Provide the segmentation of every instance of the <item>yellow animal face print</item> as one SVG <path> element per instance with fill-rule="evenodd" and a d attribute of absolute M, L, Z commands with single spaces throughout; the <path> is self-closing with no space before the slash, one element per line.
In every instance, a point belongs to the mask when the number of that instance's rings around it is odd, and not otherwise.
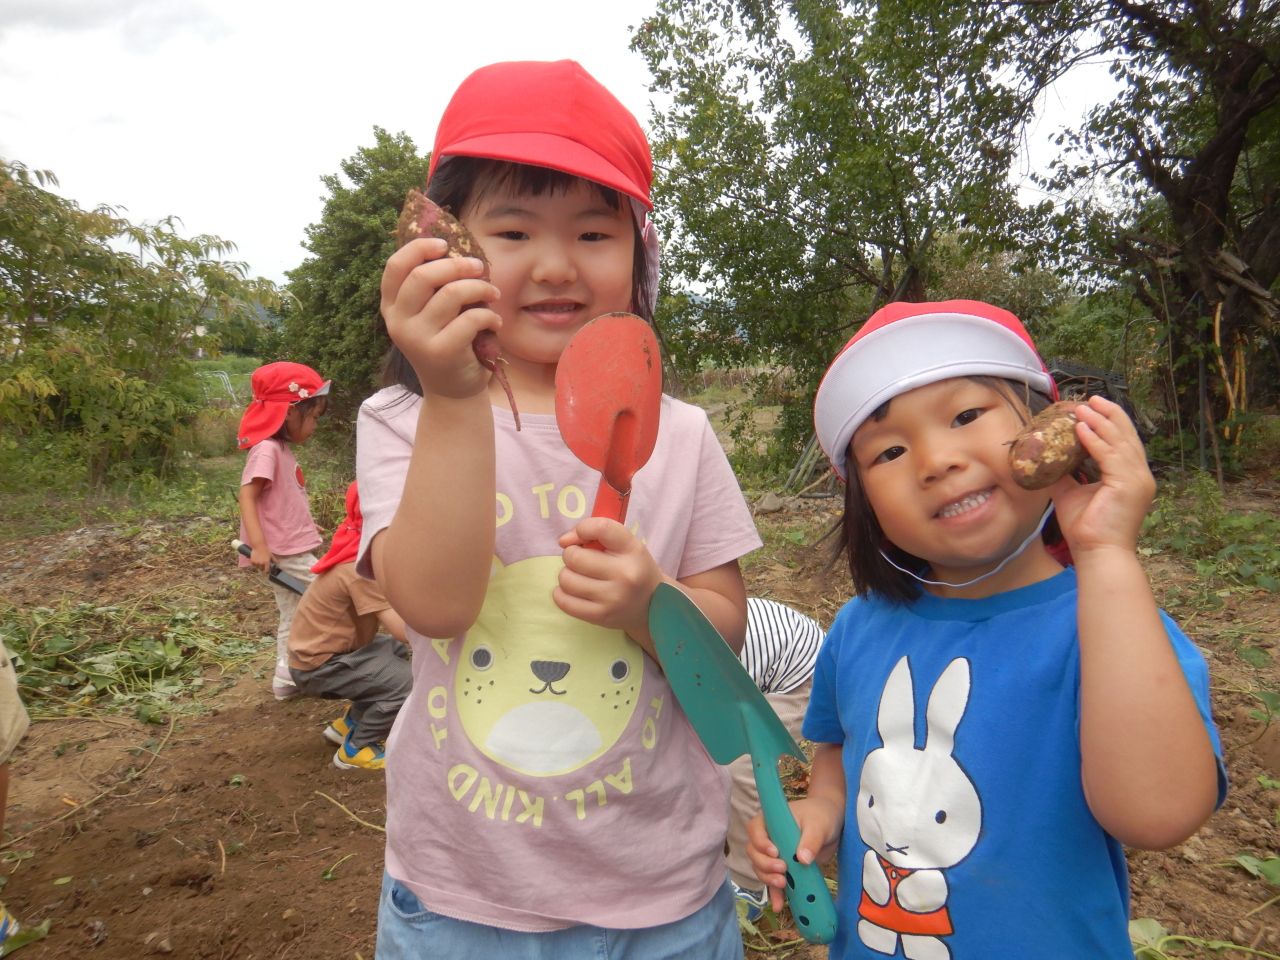
<path fill-rule="evenodd" d="M 530 775 L 551 776 L 576 770 L 610 749 L 626 727 L 634 711 L 643 678 L 644 660 L 641 648 L 621 631 L 591 625 L 563 613 L 550 597 L 563 563 L 559 556 L 531 558 L 503 567 L 496 561 L 480 616 L 466 636 L 455 675 L 455 702 L 462 725 L 471 742 L 488 757 L 508 767 Z"/>

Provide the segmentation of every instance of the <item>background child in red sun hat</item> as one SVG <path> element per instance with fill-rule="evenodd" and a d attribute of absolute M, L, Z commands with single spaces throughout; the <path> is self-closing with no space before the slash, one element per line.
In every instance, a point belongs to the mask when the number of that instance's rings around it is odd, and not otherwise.
<path fill-rule="evenodd" d="M 344 713 L 324 730 L 323 737 L 337 747 L 332 763 L 339 769 L 384 769 L 384 740 L 413 684 L 403 620 L 393 611 L 376 582 L 360 577 L 354 569 L 363 523 L 356 482 L 347 489 L 345 519 L 336 530 L 328 553 L 310 568 L 315 577 L 298 604 L 288 639 L 289 669 L 299 691 L 305 696 L 352 701 Z M 377 632 L 380 621 L 386 632 Z"/>
<path fill-rule="evenodd" d="M 1055 958 L 1131 960 L 1124 844 L 1149 849 L 1169 848 L 1191 836 L 1226 795 L 1226 776 L 1209 706 L 1207 666 L 1199 651 L 1157 605 L 1136 553 L 1136 539 L 1156 488 L 1141 443 L 1123 408 L 1098 396 L 1077 407 L 1076 435 L 1101 472 L 1100 482 L 1082 483 L 1070 475 L 1041 490 L 1026 490 L 1013 481 L 1008 447 L 1029 416 L 1049 406 L 1057 391 L 1021 322 L 1007 311 L 981 302 L 895 303 L 875 313 L 829 367 L 816 396 L 814 416 L 818 439 L 846 486 L 843 538 L 856 596 L 840 611 L 819 654 L 802 734 L 816 745 L 807 799 L 791 804 L 803 834 L 795 856 L 807 864 L 839 850 L 838 929 L 829 957 L 979 958 L 1036 956 L 1049 941 Z M 748 852 L 778 907 L 787 869 L 758 817 L 750 823 Z"/>
<path fill-rule="evenodd" d="M 377 579 L 407 626 L 415 682 L 387 741 L 387 848 L 377 958 L 573 958 L 740 960 L 743 950 L 723 853 L 728 821 L 729 776 L 709 759 L 654 659 L 646 611 L 659 581 L 677 584 L 705 611 L 735 650 L 743 644 L 747 604 L 737 558 L 761 545 L 738 484 L 703 411 L 663 396 L 656 448 L 634 480 L 626 525 L 587 516 L 601 474 L 583 465 L 562 441 L 555 418 L 555 373 L 562 350 L 582 325 L 607 312 L 630 312 L 652 319 L 659 251 L 648 216 L 652 168 L 648 144 L 635 118 L 576 62 L 493 64 L 465 79 L 440 120 L 427 196 L 452 210 L 477 238 L 492 267 L 485 282 L 480 260 L 446 258 L 443 240 L 415 239 L 389 258 L 382 280 L 382 313 L 395 346 L 387 366 L 392 386 L 364 402 L 358 421 L 357 472 L 365 520 L 358 570 Z M 480 329 L 495 330 L 523 425 L 519 434 L 502 389 L 477 361 L 470 344 Z"/>
<path fill-rule="evenodd" d="M 242 476 L 239 498 L 241 513 L 240 539 L 252 548 L 251 558 L 240 557 L 240 567 L 254 566 L 265 573 L 273 561 L 286 572 L 307 583 L 315 577 L 310 568 L 317 561 L 312 551 L 324 542 L 311 516 L 304 475 L 289 445 L 306 443 L 326 410 L 330 383 L 308 366 L 290 362 L 277 362 L 257 368 L 251 378 L 253 398 L 240 422 L 238 448 L 249 451 Z M 294 591 L 272 584 L 279 613 L 276 662 L 271 687 L 276 700 L 286 700 L 300 695 L 288 668 L 288 641 L 290 626 L 300 598 Z"/>

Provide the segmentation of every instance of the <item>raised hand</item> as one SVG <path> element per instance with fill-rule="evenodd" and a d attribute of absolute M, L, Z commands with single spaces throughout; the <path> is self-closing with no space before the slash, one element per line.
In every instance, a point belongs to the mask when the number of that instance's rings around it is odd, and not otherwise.
<path fill-rule="evenodd" d="M 481 278 L 485 267 L 479 259 L 447 257 L 445 240 L 425 237 L 404 245 L 388 259 L 381 282 L 381 312 L 387 324 L 388 333 L 412 365 L 426 393 L 459 399 L 485 392 L 491 373 L 479 363 L 471 344 L 479 330 L 498 330 L 503 322 L 497 314 L 483 305 L 500 299 L 499 288 Z"/>
<path fill-rule="evenodd" d="M 1096 395 L 1087 404 L 1077 408 L 1077 436 L 1101 471 L 1101 481 L 1084 485 L 1067 476 L 1048 488 L 1054 502 L 1059 524 L 1077 563 L 1093 550 L 1118 548 L 1130 552 L 1134 551 L 1143 520 L 1154 496 L 1155 481 L 1148 466 L 1144 449 L 1132 422 L 1120 406 Z"/>

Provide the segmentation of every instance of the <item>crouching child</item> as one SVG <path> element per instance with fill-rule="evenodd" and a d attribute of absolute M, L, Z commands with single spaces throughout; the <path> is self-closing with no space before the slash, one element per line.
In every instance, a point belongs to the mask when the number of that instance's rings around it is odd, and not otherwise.
<path fill-rule="evenodd" d="M 303 696 L 352 701 L 344 713 L 324 730 L 323 737 L 338 746 L 332 761 L 337 769 L 383 769 L 385 764 L 385 740 L 412 685 L 412 673 L 403 620 L 392 609 L 377 583 L 355 574 L 355 559 L 360 540 L 362 521 L 356 483 L 352 483 L 346 493 L 346 517 L 335 533 L 329 552 L 310 569 L 316 575 L 297 607 L 288 641 L 288 666 L 293 679 Z M 379 620 L 387 633 L 378 632 Z"/>

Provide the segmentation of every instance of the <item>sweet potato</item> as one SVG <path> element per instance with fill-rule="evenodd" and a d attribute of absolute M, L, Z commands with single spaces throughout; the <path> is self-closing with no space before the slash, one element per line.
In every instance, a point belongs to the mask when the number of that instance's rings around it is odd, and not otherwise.
<path fill-rule="evenodd" d="M 1048 487 L 1063 477 L 1078 470 L 1089 457 L 1076 434 L 1076 410 L 1083 401 L 1071 400 L 1053 404 L 1031 419 L 1021 430 L 1011 445 L 1009 457 L 1012 474 L 1016 483 L 1024 489 L 1036 490 Z"/>
<path fill-rule="evenodd" d="M 443 239 L 448 243 L 448 257 L 476 257 L 484 264 L 483 279 L 489 280 L 489 263 L 479 243 L 459 220 L 415 188 L 410 188 L 397 226 L 396 237 L 398 248 L 420 237 L 433 237 Z M 493 373 L 507 395 L 518 431 L 522 428 L 513 392 L 501 367 L 503 361 L 498 340 L 494 331 L 486 329 L 479 332 L 473 340 L 473 350 L 479 362 Z M 485 304 L 469 304 L 466 309 Z"/>

